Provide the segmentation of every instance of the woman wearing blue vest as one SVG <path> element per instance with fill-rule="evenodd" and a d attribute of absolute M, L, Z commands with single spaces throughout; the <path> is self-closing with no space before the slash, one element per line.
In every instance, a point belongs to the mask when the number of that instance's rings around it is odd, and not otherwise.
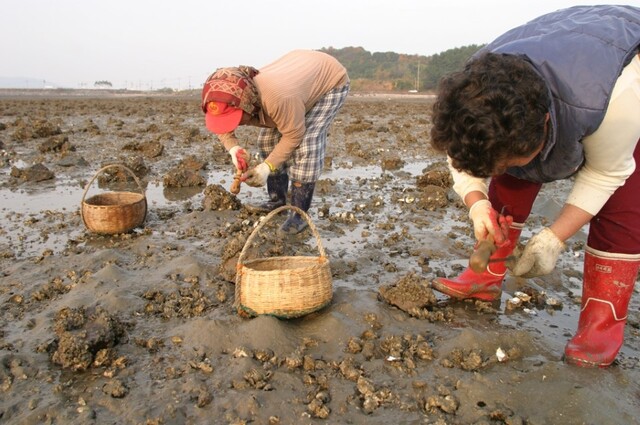
<path fill-rule="evenodd" d="M 433 114 L 432 145 L 447 155 L 456 191 L 468 207 L 477 241 L 492 239 L 497 247 L 491 258 L 502 258 L 512 254 L 542 183 L 573 177 L 574 184 L 563 208 L 552 224 L 530 238 L 517 261 L 510 267 L 513 274 L 527 278 L 551 273 L 569 238 L 585 225 L 590 224 L 585 255 L 581 309 L 577 332 L 565 347 L 565 361 L 582 366 L 605 367 L 614 361 L 623 342 L 628 306 L 640 265 L 640 168 L 635 165 L 640 159 L 640 56 L 640 9 L 628 6 L 577 6 L 548 14 L 509 31 L 479 51 L 462 70 L 442 78 Z M 507 265 L 492 262 L 482 274 L 468 269 L 454 279 L 438 278 L 433 283 L 434 288 L 454 298 L 499 299 Z"/>

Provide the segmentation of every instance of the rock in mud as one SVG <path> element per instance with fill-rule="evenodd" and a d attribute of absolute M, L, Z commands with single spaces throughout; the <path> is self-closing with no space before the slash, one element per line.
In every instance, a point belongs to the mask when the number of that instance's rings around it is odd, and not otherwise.
<path fill-rule="evenodd" d="M 114 398 L 123 398 L 128 394 L 129 390 L 128 386 L 125 383 L 118 379 L 113 379 L 104 385 L 102 389 L 103 393 L 107 394 Z"/>
<path fill-rule="evenodd" d="M 49 138 L 45 141 L 40 144 L 38 148 L 40 152 L 44 153 L 49 152 L 67 152 L 74 149 L 69 141 L 68 136 L 64 135 L 57 135 Z"/>
<path fill-rule="evenodd" d="M 398 170 L 402 168 L 405 164 L 405 163 L 399 156 L 395 155 L 388 155 L 383 158 L 381 162 L 381 168 L 384 170 Z"/>
<path fill-rule="evenodd" d="M 449 203 L 447 195 L 447 190 L 441 187 L 433 185 L 428 185 L 423 188 L 421 194 L 418 198 L 416 205 L 420 208 L 424 210 L 430 211 L 434 211 L 445 208 Z"/>
<path fill-rule="evenodd" d="M 53 136 L 62 133 L 58 123 L 46 120 L 38 119 L 26 121 L 19 119 L 14 122 L 15 131 L 12 136 L 15 140 L 24 141 L 31 139 L 47 137 Z"/>
<path fill-rule="evenodd" d="M 487 363 L 483 358 L 482 350 L 477 349 L 465 350 L 457 348 L 455 349 L 441 362 L 442 366 L 449 368 L 458 368 L 467 371 L 476 371 L 484 367 Z"/>
<path fill-rule="evenodd" d="M 425 410 L 431 413 L 435 413 L 440 410 L 446 413 L 453 414 L 458 409 L 459 405 L 459 401 L 451 395 L 445 396 L 432 396 L 428 398 L 425 404 Z"/>
<path fill-rule="evenodd" d="M 207 184 L 207 180 L 199 171 L 204 169 L 207 167 L 207 163 L 198 159 L 194 156 L 188 156 L 177 165 L 170 170 L 164 177 L 164 183 L 165 187 L 188 187 L 203 186 Z"/>
<path fill-rule="evenodd" d="M 147 302 L 144 308 L 144 313 L 148 315 L 154 315 L 169 319 L 175 317 L 188 318 L 202 316 L 214 304 L 207 295 L 200 289 L 199 285 L 195 284 L 190 287 L 180 287 L 176 292 L 168 293 L 156 290 L 150 290 L 145 292 L 142 296 Z"/>
<path fill-rule="evenodd" d="M 431 321 L 451 320 L 452 316 L 452 310 L 448 307 L 442 308 L 438 306 L 438 301 L 427 279 L 422 278 L 414 273 L 409 273 L 396 282 L 379 288 L 379 299 L 404 311 L 412 316 L 420 318 L 425 318 Z"/>
<path fill-rule="evenodd" d="M 105 169 L 97 178 L 100 188 L 114 182 L 132 182 L 133 178 L 130 173 L 121 167 L 114 167 L 116 166 Z M 130 170 L 140 179 L 147 175 L 150 169 L 145 164 L 143 158 L 139 156 L 128 158 L 118 161 L 112 161 L 101 164 L 101 168 L 109 165 L 122 164 Z"/>
<path fill-rule="evenodd" d="M 100 350 L 115 347 L 120 341 L 125 333 L 124 325 L 115 317 L 107 313 L 104 309 L 98 307 L 94 309 L 76 308 L 64 308 L 57 313 L 53 327 L 56 336 L 55 349 L 50 357 L 52 362 L 72 371 L 85 371 L 91 366 Z"/>
<path fill-rule="evenodd" d="M 211 210 L 215 211 L 226 210 L 237 210 L 241 208 L 241 203 L 236 196 L 232 194 L 219 184 L 207 186 L 204 190 L 204 197 L 202 204 L 204 210 Z"/>
<path fill-rule="evenodd" d="M 25 169 L 21 169 L 14 166 L 11 170 L 10 175 L 17 180 L 33 182 L 39 182 L 52 179 L 55 177 L 54 173 L 48 169 L 45 165 L 39 163 Z"/>
<path fill-rule="evenodd" d="M 179 166 L 172 169 L 164 176 L 163 181 L 164 186 L 168 188 L 193 187 L 206 185 L 206 179 L 198 172 Z"/>
<path fill-rule="evenodd" d="M 382 300 L 404 311 L 409 311 L 413 309 L 418 309 L 436 306 L 438 301 L 431 288 L 427 280 L 420 277 L 413 273 L 409 273 L 393 284 L 380 287 L 379 291 L 379 295 Z"/>
<path fill-rule="evenodd" d="M 68 153 L 66 152 L 62 154 L 60 160 L 56 163 L 58 166 L 65 167 L 80 166 L 84 167 L 89 165 L 85 158 L 75 153 Z"/>
<path fill-rule="evenodd" d="M 164 150 L 164 146 L 160 142 L 154 141 L 148 141 L 146 142 L 132 142 L 125 145 L 122 149 L 127 150 L 136 151 L 141 153 L 147 158 L 154 158 L 158 157 L 162 154 Z"/>
<path fill-rule="evenodd" d="M 447 189 L 453 185 L 453 180 L 445 162 L 436 163 L 424 171 L 424 173 L 416 178 L 416 187 L 426 187 L 432 185 Z"/>

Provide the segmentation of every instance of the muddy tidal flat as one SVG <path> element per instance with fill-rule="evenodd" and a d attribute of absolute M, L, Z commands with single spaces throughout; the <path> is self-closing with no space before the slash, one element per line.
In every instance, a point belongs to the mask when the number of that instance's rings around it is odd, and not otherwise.
<path fill-rule="evenodd" d="M 602 370 L 582 369 L 562 363 L 563 348 L 578 326 L 586 228 L 570 240 L 553 273 L 540 279 L 506 277 L 500 302 L 453 301 L 430 289 L 431 281 L 438 276 L 455 276 L 465 268 L 475 242 L 466 210 L 453 192 L 443 156 L 429 148 L 431 96 L 351 94 L 330 130 L 327 159 L 309 214 L 329 260 L 333 295 L 330 304 L 318 311 L 295 319 L 239 314 L 234 306 L 237 259 L 264 215 L 251 207 L 266 198 L 266 189 L 243 186 L 237 196 L 229 193 L 234 167 L 218 140 L 205 130 L 198 93 L 165 94 L 100 91 L 0 90 L 0 424 L 444 424 L 640 424 L 640 292 L 638 284 L 631 300 L 624 344 L 614 365 Z M 83 201 L 99 193 L 123 191 L 142 193 L 148 205 L 143 224 L 124 234 L 101 235 L 87 229 L 80 210 Z M 318 256 L 318 241 L 309 230 L 283 239 L 276 230 L 285 217 L 275 216 L 247 247 L 245 258 Z M 562 206 L 571 182 L 557 182 L 543 187 L 523 233 L 522 242 L 549 223 Z M 238 133 L 246 149 L 255 154 L 257 129 L 243 128 Z"/>

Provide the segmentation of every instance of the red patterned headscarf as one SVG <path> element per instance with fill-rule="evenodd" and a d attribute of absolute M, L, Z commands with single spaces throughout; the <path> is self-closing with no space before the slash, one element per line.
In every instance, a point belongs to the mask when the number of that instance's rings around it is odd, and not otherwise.
<path fill-rule="evenodd" d="M 207 113 L 207 104 L 212 101 L 222 102 L 241 109 L 252 116 L 259 107 L 259 97 L 257 89 L 252 78 L 260 72 L 256 69 L 248 66 L 241 66 L 236 67 L 220 68 L 208 77 L 204 84 L 202 91 L 202 103 L 201 105 L 203 112 Z"/>

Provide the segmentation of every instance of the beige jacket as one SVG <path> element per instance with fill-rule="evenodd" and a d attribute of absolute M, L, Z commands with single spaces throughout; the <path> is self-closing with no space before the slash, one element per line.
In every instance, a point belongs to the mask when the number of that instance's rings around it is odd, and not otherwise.
<path fill-rule="evenodd" d="M 282 134 L 281 140 L 266 159 L 277 168 L 289 159 L 293 152 L 300 144 L 305 133 L 305 115 L 321 97 L 333 89 L 342 87 L 349 82 L 346 69 L 333 57 L 322 52 L 305 50 L 295 50 L 259 70 L 259 74 L 253 78 L 260 95 L 261 107 L 257 115 L 252 117 L 246 125 L 275 128 Z M 217 135 L 227 150 L 239 143 L 234 132 Z"/>

